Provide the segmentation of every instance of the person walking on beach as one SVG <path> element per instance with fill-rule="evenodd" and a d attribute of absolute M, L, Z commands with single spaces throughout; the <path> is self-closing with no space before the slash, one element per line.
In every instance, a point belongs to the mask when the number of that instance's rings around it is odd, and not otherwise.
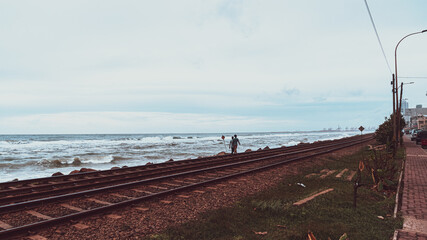
<path fill-rule="evenodd" d="M 234 150 L 233 144 L 234 138 L 232 135 L 229 145 L 230 150 L 231 148 L 231 154 L 233 154 Z"/>
<path fill-rule="evenodd" d="M 234 135 L 233 144 L 232 144 L 233 146 L 233 150 L 234 154 L 237 154 L 237 146 L 240 145 L 240 142 L 238 138 L 237 139 L 237 135 Z"/>

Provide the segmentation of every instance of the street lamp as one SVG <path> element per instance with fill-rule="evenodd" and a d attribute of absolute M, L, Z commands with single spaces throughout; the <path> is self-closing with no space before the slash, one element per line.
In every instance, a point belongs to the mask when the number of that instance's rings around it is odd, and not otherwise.
<path fill-rule="evenodd" d="M 396 108 L 398 108 L 398 102 L 399 104 L 398 97 L 398 83 L 397 64 L 397 50 L 400 43 L 406 38 L 410 36 L 418 34 L 427 32 L 427 29 L 421 31 L 409 34 L 402 38 L 397 44 L 395 48 L 395 72 L 393 81 L 394 85 L 393 87 L 394 89 L 393 94 L 395 94 Z M 393 140 L 395 140 L 395 152 L 397 149 L 397 144 L 399 140 L 400 142 L 400 112 L 393 109 L 393 112 L 395 112 L 394 116 L 394 120 L 393 129 L 394 130 L 393 135 Z M 398 135 L 399 139 L 396 139 L 396 134 L 398 130 Z M 393 99 L 393 105 L 395 104 Z M 396 116 L 399 115 L 399 117 Z"/>

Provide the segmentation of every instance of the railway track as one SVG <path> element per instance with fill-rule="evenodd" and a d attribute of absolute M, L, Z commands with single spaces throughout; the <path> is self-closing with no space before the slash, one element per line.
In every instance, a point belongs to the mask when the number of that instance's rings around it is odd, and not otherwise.
<path fill-rule="evenodd" d="M 320 142 L 285 148 L 279 148 L 231 155 L 219 156 L 134 167 L 54 177 L 34 179 L 14 182 L 0 183 L 0 239 L 9 238 L 45 226 L 58 224 L 72 220 L 110 211 L 122 207 L 148 200 L 218 182 L 238 176 L 276 167 L 276 166 L 328 153 L 359 144 L 372 139 L 372 134 L 359 136 L 337 140 Z"/>

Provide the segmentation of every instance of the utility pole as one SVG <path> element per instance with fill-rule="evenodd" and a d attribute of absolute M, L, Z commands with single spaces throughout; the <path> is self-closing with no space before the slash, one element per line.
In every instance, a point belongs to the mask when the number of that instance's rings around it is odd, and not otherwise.
<path fill-rule="evenodd" d="M 401 120 L 402 116 L 401 111 L 402 98 L 403 88 L 403 84 L 405 83 L 401 82 L 401 84 L 400 89 L 401 87 L 400 96 L 400 102 L 398 108 L 398 136 L 397 134 L 398 144 L 399 142 L 401 147 L 403 143 L 401 141 Z"/>
<path fill-rule="evenodd" d="M 415 82 L 411 82 L 407 83 L 401 82 L 400 90 L 401 88 L 400 95 L 400 100 L 398 108 L 398 125 L 397 123 L 398 129 L 398 133 L 397 138 L 400 143 L 401 147 L 403 143 L 400 141 L 401 137 L 400 122 L 402 118 L 402 107 L 403 89 L 403 85 L 408 84 L 412 84 Z"/>
<path fill-rule="evenodd" d="M 393 104 L 393 113 L 392 117 L 393 129 L 393 136 L 392 140 L 393 152 L 393 158 L 395 157 L 396 153 L 397 146 L 396 145 L 396 119 L 395 94 L 395 76 L 396 75 L 392 74 L 392 86 Z"/>

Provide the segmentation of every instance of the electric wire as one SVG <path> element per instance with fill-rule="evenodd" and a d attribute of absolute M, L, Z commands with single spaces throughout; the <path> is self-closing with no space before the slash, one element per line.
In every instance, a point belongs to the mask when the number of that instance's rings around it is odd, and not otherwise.
<path fill-rule="evenodd" d="M 371 13 L 368 5 L 367 0 L 364 0 L 369 16 L 373 27 L 379 44 L 385 60 L 390 73 L 391 75 L 392 73 L 392 71 L 390 65 L 388 61 L 382 44 L 377 30 Z"/>
<path fill-rule="evenodd" d="M 417 79 L 427 79 L 427 77 L 400 77 L 399 75 L 399 78 L 407 78 L 412 79 L 410 78 Z"/>

